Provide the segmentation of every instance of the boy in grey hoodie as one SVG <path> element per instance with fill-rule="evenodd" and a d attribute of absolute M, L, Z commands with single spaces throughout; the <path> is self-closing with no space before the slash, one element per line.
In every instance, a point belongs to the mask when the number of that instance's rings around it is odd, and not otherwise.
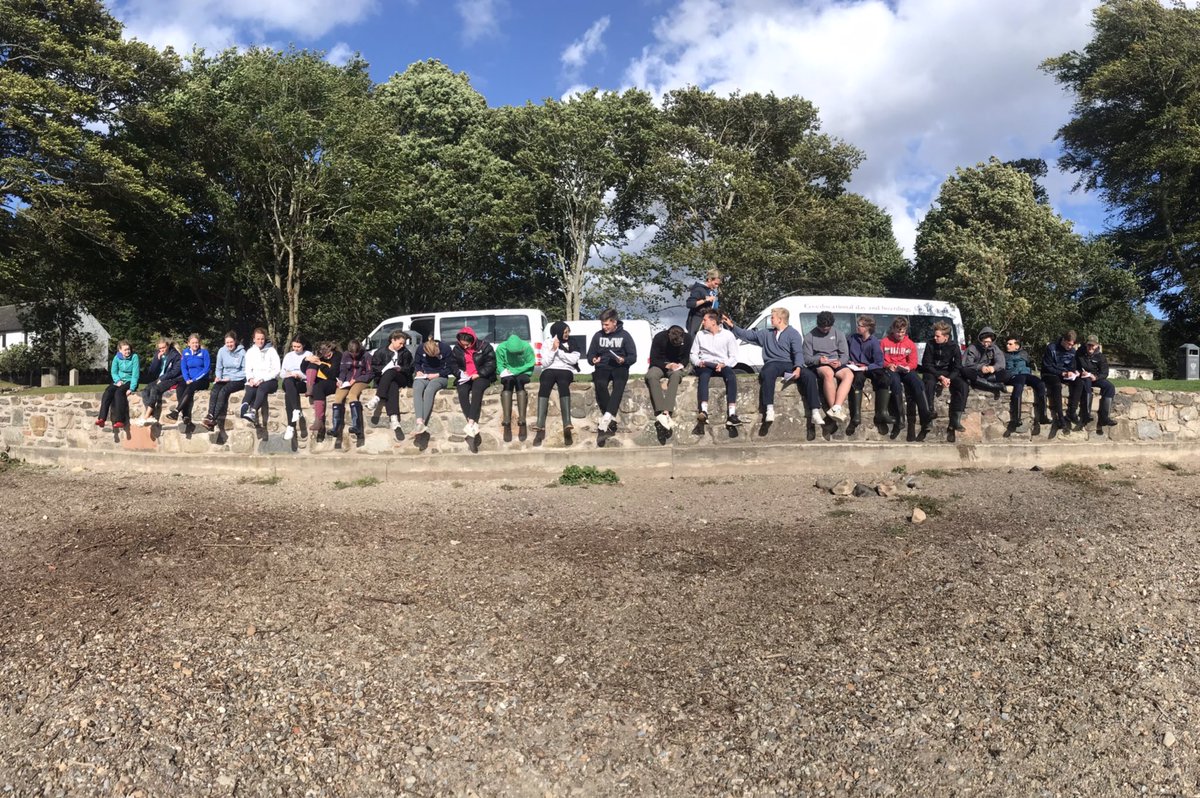
<path fill-rule="evenodd" d="M 853 385 L 854 372 L 849 369 L 849 346 L 845 333 L 834 326 L 833 312 L 823 311 L 818 313 L 816 326 L 804 338 L 804 353 L 805 365 L 815 371 L 825 401 L 829 406 L 828 416 L 844 423 L 849 418 L 843 407 Z M 814 408 L 814 422 L 820 412 L 819 408 Z"/>
<path fill-rule="evenodd" d="M 1003 387 L 1008 378 L 1004 354 L 995 343 L 996 334 L 993 328 L 985 326 L 979 332 L 977 342 L 968 347 L 963 360 L 962 373 L 970 384 L 992 394 L 995 399 L 1003 392 Z"/>

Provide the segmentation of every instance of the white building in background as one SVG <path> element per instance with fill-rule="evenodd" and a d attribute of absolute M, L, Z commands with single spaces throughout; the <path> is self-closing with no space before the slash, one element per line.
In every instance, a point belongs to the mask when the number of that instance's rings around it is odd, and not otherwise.
<path fill-rule="evenodd" d="M 107 331 L 94 316 L 86 312 L 81 312 L 77 330 L 92 337 L 93 341 L 90 365 L 95 368 L 106 368 L 108 364 L 108 356 L 110 337 Z M 21 305 L 5 305 L 0 307 L 0 351 L 16 344 L 29 344 L 34 334 L 26 331 L 20 317 Z"/>

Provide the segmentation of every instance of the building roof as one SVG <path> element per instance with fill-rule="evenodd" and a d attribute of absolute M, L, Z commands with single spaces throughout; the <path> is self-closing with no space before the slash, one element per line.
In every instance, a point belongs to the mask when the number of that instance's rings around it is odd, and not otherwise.
<path fill-rule="evenodd" d="M 18 311 L 20 306 L 15 304 L 0 306 L 0 332 L 7 332 L 24 331 L 24 326 L 19 318 Z"/>

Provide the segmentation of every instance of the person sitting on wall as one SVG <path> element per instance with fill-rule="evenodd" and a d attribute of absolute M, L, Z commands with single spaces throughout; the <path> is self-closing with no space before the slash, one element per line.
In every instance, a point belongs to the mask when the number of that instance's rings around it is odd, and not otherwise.
<path fill-rule="evenodd" d="M 962 372 L 969 384 L 992 394 L 994 398 L 998 398 L 1007 379 L 1004 354 L 995 343 L 996 335 L 993 329 L 985 326 L 980 331 L 976 342 L 968 347 L 963 360 Z"/>
<path fill-rule="evenodd" d="M 1052 433 L 1058 431 L 1069 434 L 1070 426 L 1064 417 L 1062 400 L 1063 396 L 1062 391 L 1064 383 L 1073 386 L 1079 375 L 1076 353 L 1076 331 L 1068 330 L 1061 335 L 1059 340 L 1048 345 L 1044 353 L 1041 372 L 1047 394 L 1052 422 Z"/>
<path fill-rule="evenodd" d="M 164 394 L 176 386 L 181 380 L 180 354 L 170 338 L 162 337 L 158 341 L 156 354 L 148 367 L 149 381 L 142 393 L 142 398 L 145 409 L 144 415 L 134 422 L 139 426 L 145 426 L 153 422 L 158 411 Z"/>
<path fill-rule="evenodd" d="M 955 433 L 963 431 L 962 415 L 965 410 L 969 388 L 961 373 L 961 352 L 959 346 L 950 339 L 951 325 L 944 321 L 936 321 L 933 326 L 933 337 L 926 344 L 920 368 L 924 385 L 926 400 L 932 410 L 936 394 L 948 388 L 950 393 L 949 407 L 948 440 L 955 441 Z"/>
<path fill-rule="evenodd" d="M 906 441 L 925 440 L 932 418 L 921 378 L 917 373 L 918 367 L 917 346 L 907 334 L 908 319 L 898 315 L 891 324 L 888 335 L 880 341 L 883 352 L 885 375 L 889 381 L 895 415 L 890 437 L 894 439 L 899 436 L 901 425 L 908 419 Z M 909 410 L 915 407 L 920 419 L 921 428 L 919 434 L 915 431 L 912 419 L 908 418 Z"/>
<path fill-rule="evenodd" d="M 270 413 L 269 396 L 277 391 L 281 361 L 278 352 L 267 339 L 266 329 L 256 328 L 253 332 L 252 345 L 245 353 L 246 380 L 241 413 L 243 419 L 260 431 L 264 440 L 269 436 L 268 427 Z"/>
<path fill-rule="evenodd" d="M 816 326 L 804 337 L 805 366 L 814 371 L 829 409 L 828 416 L 840 422 L 846 421 L 848 417 L 843 405 L 852 388 L 854 373 L 848 366 L 849 358 L 849 348 L 845 334 L 834 326 L 834 314 L 828 311 L 822 311 L 817 314 Z M 813 423 L 823 423 L 824 419 L 819 405 L 814 408 Z"/>
<path fill-rule="evenodd" d="M 883 355 L 879 340 L 874 334 L 876 323 L 873 316 L 863 315 L 856 319 L 856 332 L 848 338 L 849 367 L 855 373 L 849 396 L 850 422 L 845 429 L 847 436 L 853 436 L 861 422 L 861 400 L 866 380 L 870 378 L 875 394 L 875 408 L 874 423 L 885 430 L 893 422 L 887 412 L 890 401 L 890 390 L 887 379 L 883 374 Z"/>
<path fill-rule="evenodd" d="M 616 310 L 608 308 L 600 313 L 601 329 L 593 335 L 585 357 L 594 365 L 593 382 L 596 402 L 602 414 L 598 422 L 598 431 L 601 435 L 615 433 L 617 416 L 628 379 L 630 368 L 637 358 L 636 346 L 632 335 L 624 329 Z"/>
<path fill-rule="evenodd" d="M 298 336 L 292 339 L 290 349 L 282 358 L 280 370 L 280 379 L 285 395 L 285 423 L 284 440 L 293 440 L 302 417 L 300 396 L 309 395 L 310 389 L 309 375 L 315 376 L 315 365 L 308 360 L 314 356 L 307 348 L 304 341 Z"/>
<path fill-rule="evenodd" d="M 372 356 L 371 362 L 372 372 L 377 380 L 376 394 L 367 404 L 367 410 L 372 413 L 382 402 L 385 406 L 393 432 L 400 429 L 399 404 L 400 388 L 413 386 L 414 356 L 408 347 L 409 333 L 398 329 L 390 332 L 388 345 L 377 348 Z"/>
<path fill-rule="evenodd" d="M 651 399 L 656 424 L 663 433 L 671 433 L 678 387 L 686 371 L 689 355 L 686 332 L 682 326 L 674 325 L 656 334 L 652 340 L 649 358 L 649 366 L 645 379 Z M 668 380 L 665 395 L 662 385 L 664 379 Z"/>
<path fill-rule="evenodd" d="M 1050 425 L 1053 421 L 1046 415 L 1046 385 L 1032 370 L 1032 359 L 1022 346 L 1021 338 L 1016 335 L 1008 335 L 1005 341 L 1005 359 L 1008 376 L 1006 382 L 1011 388 L 1009 434 L 1023 434 L 1028 430 L 1022 420 L 1022 400 L 1025 387 L 1031 388 L 1034 393 L 1033 435 L 1038 435 L 1042 424 Z"/>
<path fill-rule="evenodd" d="M 210 432 L 223 420 L 231 395 L 243 389 L 245 384 L 245 349 L 238 341 L 237 334 L 231 330 L 225 334 L 223 347 L 217 352 L 215 375 L 210 393 L 208 413 L 201 422 Z"/>
<path fill-rule="evenodd" d="M 114 429 L 123 429 L 129 421 L 128 395 L 136 392 L 140 375 L 139 359 L 137 354 L 132 352 L 131 344 L 126 340 L 119 340 L 110 368 L 111 382 L 106 388 L 102 396 L 96 426 L 103 428 L 111 411 Z"/>
<path fill-rule="evenodd" d="M 729 328 L 739 340 L 758 345 L 762 348 L 763 366 L 760 372 L 760 410 L 763 422 L 761 435 L 775 419 L 774 400 L 777 380 L 781 377 L 786 377 L 788 381 L 795 381 L 806 405 L 810 408 L 820 409 L 820 401 L 818 383 L 815 374 L 804 366 L 804 343 L 802 334 L 789 324 L 790 314 L 786 307 L 777 307 L 770 310 L 770 330 L 749 330 L 737 327 L 726 313 L 722 318 L 723 324 Z"/>
<path fill-rule="evenodd" d="M 479 420 L 482 412 L 483 395 L 497 375 L 497 360 L 494 348 L 486 341 L 478 339 L 473 329 L 465 325 L 457 334 L 456 343 L 452 350 L 452 357 L 457 370 L 456 387 L 461 409 L 465 420 L 464 431 L 468 448 L 473 453 L 477 453 L 480 440 Z"/>
<path fill-rule="evenodd" d="M 1084 344 L 1076 351 L 1076 361 L 1080 376 L 1071 389 L 1070 409 L 1078 408 L 1079 430 L 1092 421 L 1090 408 L 1093 387 L 1100 389 L 1100 402 L 1097 434 L 1103 434 L 1105 427 L 1117 425 L 1112 418 L 1113 401 L 1115 396 L 1115 387 L 1108 379 L 1109 367 L 1097 336 L 1089 335 Z"/>
<path fill-rule="evenodd" d="M 536 364 L 536 357 L 532 346 L 513 332 L 506 340 L 495 346 L 498 374 L 501 385 L 501 419 L 502 439 L 506 442 L 512 442 L 512 414 L 514 395 L 516 400 L 517 414 L 518 440 L 523 441 L 527 439 L 527 416 L 529 395 L 526 387 L 531 380 Z"/>
<path fill-rule="evenodd" d="M 570 446 L 573 442 L 573 428 L 571 412 L 571 385 L 577 372 L 581 353 L 573 349 L 570 340 L 570 327 L 561 319 L 552 324 L 550 330 L 551 337 L 540 378 L 535 429 L 534 446 L 541 446 L 544 440 L 550 395 L 557 388 L 560 413 L 562 419 L 564 444 Z M 683 329 L 676 327 L 682 334 Z"/>
<path fill-rule="evenodd" d="M 692 342 L 689 356 L 697 381 L 697 393 L 698 409 L 696 431 L 701 434 L 708 419 L 709 382 L 714 375 L 725 381 L 727 409 L 726 427 L 733 429 L 742 423 L 736 412 L 737 391 L 736 366 L 738 358 L 737 338 L 730 331 L 722 328 L 719 315 L 715 310 L 704 313 L 701 329 Z"/>
<path fill-rule="evenodd" d="M 209 374 L 211 367 L 211 359 L 209 351 L 201 345 L 199 333 L 192 333 L 189 337 L 187 346 L 180 354 L 181 381 L 176 389 L 177 405 L 167 415 L 168 419 L 175 421 L 181 417 L 186 428 L 192 428 L 192 410 L 195 391 L 209 389 Z"/>

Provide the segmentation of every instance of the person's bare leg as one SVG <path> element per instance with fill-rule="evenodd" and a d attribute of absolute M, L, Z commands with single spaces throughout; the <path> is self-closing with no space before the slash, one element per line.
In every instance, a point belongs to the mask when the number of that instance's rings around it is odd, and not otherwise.
<path fill-rule="evenodd" d="M 846 401 L 852 388 L 854 377 L 854 373 L 847 367 L 836 372 L 835 376 L 837 380 L 836 397 L 835 405 L 843 405 Z"/>
<path fill-rule="evenodd" d="M 835 401 L 836 385 L 836 381 L 833 369 L 828 366 L 817 366 L 817 375 L 821 382 L 821 388 L 823 397 L 827 405 L 831 408 L 838 403 Z"/>

